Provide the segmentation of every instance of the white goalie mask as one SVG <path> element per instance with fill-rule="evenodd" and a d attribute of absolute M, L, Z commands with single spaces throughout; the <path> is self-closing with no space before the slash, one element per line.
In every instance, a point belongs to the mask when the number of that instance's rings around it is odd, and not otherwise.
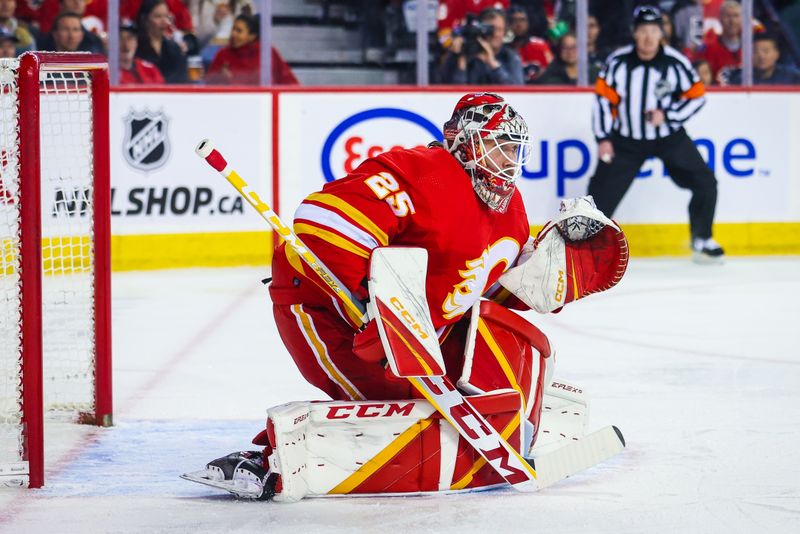
<path fill-rule="evenodd" d="M 476 194 L 493 210 L 505 212 L 514 193 L 515 183 L 530 155 L 528 130 L 524 119 L 498 95 L 491 93 L 476 93 L 463 96 L 455 108 L 451 118 L 444 126 L 444 147 L 459 161 L 470 176 Z"/>

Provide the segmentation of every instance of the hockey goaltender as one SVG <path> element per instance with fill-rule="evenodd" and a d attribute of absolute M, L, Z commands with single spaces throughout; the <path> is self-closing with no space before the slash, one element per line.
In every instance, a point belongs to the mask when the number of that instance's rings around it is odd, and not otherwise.
<path fill-rule="evenodd" d="M 509 485 L 521 490 L 537 490 L 604 460 L 623 449 L 625 440 L 615 426 L 586 434 L 587 400 L 581 388 L 552 378 L 554 359 L 547 336 L 512 309 L 558 312 L 564 305 L 618 284 L 628 265 L 628 246 L 621 228 L 596 209 L 590 196 L 562 201 L 560 212 L 532 239 L 523 201 L 515 183 L 530 152 L 527 126 L 522 116 L 498 94 L 478 93 L 463 95 L 443 129 L 444 143 L 387 152 L 362 162 L 350 175 L 327 184 L 304 200 L 294 215 L 293 233 L 274 216 L 266 217 L 286 240 L 275 250 L 270 291 L 279 335 L 305 379 L 334 400 L 293 402 L 268 409 L 266 428 L 252 440 L 261 450 L 236 452 L 213 461 L 200 471 L 184 474 L 184 478 L 228 491 L 239 497 L 290 502 L 309 496 L 360 494 L 389 495 L 471 491 Z M 244 193 L 243 183 L 214 148 L 201 143 L 197 152 Z M 269 209 L 253 192 L 243 195 L 262 215 Z"/>

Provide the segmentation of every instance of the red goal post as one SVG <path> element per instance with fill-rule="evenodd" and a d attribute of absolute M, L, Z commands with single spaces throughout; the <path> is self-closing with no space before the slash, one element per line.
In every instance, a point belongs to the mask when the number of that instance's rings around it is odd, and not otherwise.
<path fill-rule="evenodd" d="M 0 358 L 0 484 L 39 487 L 44 484 L 44 415 L 107 426 L 112 424 L 111 347 L 109 105 L 108 65 L 105 56 L 81 53 L 25 53 L 20 58 L 0 61 L 0 141 L 2 145 L 0 190 Z M 18 458 L 13 458 L 15 444 Z"/>

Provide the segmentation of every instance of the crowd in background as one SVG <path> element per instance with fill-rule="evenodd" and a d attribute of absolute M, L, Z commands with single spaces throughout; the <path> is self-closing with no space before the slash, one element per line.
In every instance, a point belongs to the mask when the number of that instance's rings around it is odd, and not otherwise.
<path fill-rule="evenodd" d="M 546 84 L 575 85 L 578 78 L 578 50 L 575 23 L 576 0 L 439 0 L 436 7 L 437 27 L 432 45 L 434 59 L 430 81 L 445 84 Z M 707 85 L 733 85 L 741 83 L 741 57 L 742 35 L 753 35 L 754 84 L 800 84 L 800 72 L 795 68 L 800 51 L 800 0 L 756 0 L 755 22 L 750 32 L 742 32 L 742 9 L 737 0 L 589 0 L 588 35 L 589 81 L 593 80 L 610 52 L 630 42 L 631 14 L 636 5 L 658 5 L 663 13 L 664 44 L 677 48 L 690 58 Z M 121 83 L 194 83 L 253 85 L 259 82 L 260 48 L 257 0 L 120 0 L 120 51 Z M 30 50 L 106 52 L 107 44 L 108 0 L 0 0 L 0 57 L 13 57 Z M 401 13 L 409 0 L 317 0 L 320 4 L 343 3 L 373 36 L 372 40 L 389 50 L 415 41 Z M 274 46 L 271 51 L 273 84 L 298 84 L 297 78 Z"/>
<path fill-rule="evenodd" d="M 587 46 L 590 82 L 594 80 L 609 53 L 631 42 L 631 15 L 636 6 L 652 5 L 660 8 L 663 14 L 663 44 L 676 48 L 692 61 L 706 85 L 734 85 L 742 83 L 742 36 L 750 34 L 753 40 L 754 84 L 800 84 L 800 71 L 796 68 L 800 35 L 800 1 L 792 0 L 757 1 L 753 28 L 743 33 L 741 4 L 736 0 L 590 0 L 587 28 Z M 578 77 L 575 0 L 440 0 L 438 33 L 440 51 L 434 78 L 437 83 L 548 84 L 575 85 Z"/>
<path fill-rule="evenodd" d="M 250 0 L 120 0 L 120 84 L 203 82 L 211 84 L 255 85 L 259 83 L 260 49 L 258 17 Z M 105 54 L 107 49 L 108 0 L 0 0 L 0 57 L 14 57 L 26 51 L 89 52 Z M 297 79 L 274 46 L 271 52 L 273 84 L 298 84 Z"/>

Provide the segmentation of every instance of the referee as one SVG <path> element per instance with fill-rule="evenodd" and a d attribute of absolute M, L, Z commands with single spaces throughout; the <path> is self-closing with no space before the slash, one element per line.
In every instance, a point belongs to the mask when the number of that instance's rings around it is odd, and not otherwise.
<path fill-rule="evenodd" d="M 721 247 L 712 237 L 712 227 L 717 197 L 717 184 L 713 173 L 706 164 L 682 125 L 705 104 L 705 88 L 687 58 L 671 47 L 662 45 L 661 13 L 656 7 L 642 6 L 634 11 L 633 30 L 634 44 L 622 48 L 611 55 L 596 82 L 593 118 L 593 129 L 598 145 L 598 165 L 589 185 L 588 193 L 593 196 L 598 208 L 611 218 L 646 158 L 655 156 L 662 160 L 673 182 L 692 193 L 689 210 L 693 254 L 696 262 L 719 262 L 724 253 Z"/>

